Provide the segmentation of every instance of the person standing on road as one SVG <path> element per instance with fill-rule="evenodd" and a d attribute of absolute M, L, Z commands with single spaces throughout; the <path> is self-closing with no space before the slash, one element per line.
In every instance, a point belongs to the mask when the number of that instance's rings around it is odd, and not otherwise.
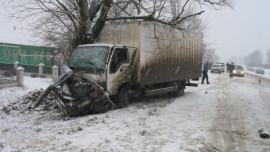
<path fill-rule="evenodd" d="M 203 75 L 202 79 L 201 84 L 204 84 L 204 81 L 206 78 L 207 84 L 211 84 L 210 83 L 208 79 L 208 74 L 207 74 L 209 66 L 209 62 L 208 61 L 204 64 L 203 69 Z"/>
<path fill-rule="evenodd" d="M 230 71 L 230 63 L 225 64 L 227 65 L 227 73 L 231 72 Z"/>
<path fill-rule="evenodd" d="M 230 69 L 230 78 L 233 78 L 233 71 L 235 68 L 233 62 L 231 62 Z"/>

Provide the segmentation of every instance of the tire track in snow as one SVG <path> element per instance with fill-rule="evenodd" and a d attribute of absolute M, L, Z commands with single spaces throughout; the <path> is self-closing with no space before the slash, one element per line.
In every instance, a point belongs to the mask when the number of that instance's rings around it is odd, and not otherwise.
<path fill-rule="evenodd" d="M 240 108 L 246 109 L 245 105 L 240 105 L 236 102 L 243 100 L 241 95 L 236 95 L 235 93 L 239 88 L 231 81 L 235 81 L 234 79 L 230 79 L 224 74 L 218 77 L 217 80 L 219 82 L 217 85 L 213 85 L 211 89 L 215 90 L 217 93 L 216 100 L 217 104 L 216 111 L 216 117 L 215 121 L 209 131 L 213 135 L 212 143 L 216 146 L 218 150 L 223 151 L 247 151 L 245 140 L 245 136 L 246 134 L 242 125 L 242 121 L 244 117 L 239 111 Z"/>

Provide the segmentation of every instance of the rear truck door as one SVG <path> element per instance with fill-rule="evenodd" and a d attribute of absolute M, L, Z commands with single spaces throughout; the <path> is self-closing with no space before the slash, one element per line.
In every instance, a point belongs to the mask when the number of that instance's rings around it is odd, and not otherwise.
<path fill-rule="evenodd" d="M 116 95 L 119 87 L 123 84 L 127 82 L 130 82 L 131 78 L 130 73 L 130 62 L 128 48 L 124 47 L 115 47 L 112 54 L 110 59 L 109 62 L 107 73 L 108 77 L 107 78 L 107 90 L 109 93 L 109 95 Z"/>

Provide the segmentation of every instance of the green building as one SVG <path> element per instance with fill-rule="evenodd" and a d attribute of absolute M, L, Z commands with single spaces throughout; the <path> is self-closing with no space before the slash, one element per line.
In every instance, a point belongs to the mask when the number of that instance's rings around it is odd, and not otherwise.
<path fill-rule="evenodd" d="M 51 47 L 35 46 L 18 44 L 4 43 L 0 43 L 0 69 L 3 69 L 13 67 L 13 64 L 17 61 L 23 67 L 24 67 L 26 72 L 37 73 L 38 71 L 38 65 L 41 63 L 45 64 L 44 71 L 45 74 L 49 74 L 51 71 L 51 67 L 54 65 L 59 65 L 61 57 L 61 53 L 56 49 L 58 48 Z"/>

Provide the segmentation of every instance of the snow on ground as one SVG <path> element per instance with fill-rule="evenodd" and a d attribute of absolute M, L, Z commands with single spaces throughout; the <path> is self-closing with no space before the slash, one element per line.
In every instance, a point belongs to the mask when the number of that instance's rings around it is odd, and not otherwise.
<path fill-rule="evenodd" d="M 244 72 L 248 73 L 259 76 L 270 79 L 270 69 L 264 69 L 265 73 L 266 74 L 257 74 L 253 71 L 246 71 Z"/>
<path fill-rule="evenodd" d="M 20 97 L 21 97 L 31 91 L 32 91 L 43 88 L 44 89 L 48 87 L 52 82 L 53 81 L 49 78 L 33 78 L 26 76 L 24 79 L 25 87 L 20 87 L 4 88 L 0 90 L 0 98 L 1 96 L 0 103 L 1 101 L 0 106 L 1 108 L 1 105 L 6 105 L 12 100 L 14 100 Z"/>
<path fill-rule="evenodd" d="M 270 82 L 258 84 L 256 79 L 246 73 L 245 78 L 235 77 L 231 80 L 227 73 L 219 74 L 209 74 L 211 85 L 203 84 L 198 87 L 191 87 L 187 88 L 184 96 L 177 98 L 171 98 L 167 96 L 145 97 L 142 101 L 135 101 L 126 108 L 114 110 L 103 114 L 91 115 L 75 118 L 68 120 L 63 119 L 57 111 L 35 111 L 28 113 L 16 115 L 10 115 L 0 112 L 0 122 L 1 126 L 0 135 L 0 151 L 89 151 L 147 151 L 174 152 L 189 151 L 196 152 L 200 151 L 204 152 L 209 151 L 270 151 L 269 139 L 261 139 L 257 131 L 262 128 L 266 128 L 270 126 L 270 104 L 268 100 L 270 97 Z M 26 87 L 22 88 L 16 87 L 0 89 L 0 107 L 15 101 L 19 97 L 33 90 L 41 88 L 45 88 L 52 82 L 48 79 L 43 79 L 26 77 Z"/>
<path fill-rule="evenodd" d="M 247 73 L 259 76 L 270 79 L 270 69 L 262 69 L 266 72 L 263 74 L 256 74 L 255 71 L 252 71 L 247 70 L 247 67 L 244 67 L 245 71 L 245 73 Z M 253 68 L 255 70 L 256 68 L 257 67 Z"/>

